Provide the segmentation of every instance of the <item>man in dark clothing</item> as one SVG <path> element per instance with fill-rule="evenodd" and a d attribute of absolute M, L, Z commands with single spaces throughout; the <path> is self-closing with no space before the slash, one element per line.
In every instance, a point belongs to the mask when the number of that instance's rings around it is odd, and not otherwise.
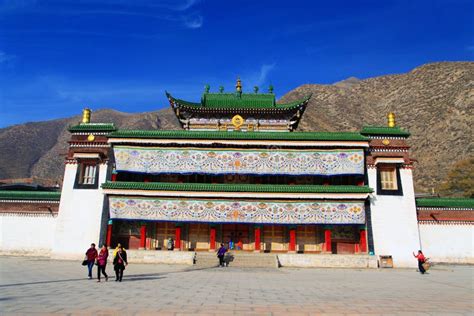
<path fill-rule="evenodd" d="M 95 247 L 95 245 L 96 244 L 92 243 L 90 248 L 85 252 L 87 262 L 88 270 L 88 275 L 89 279 L 92 279 L 92 271 L 95 261 L 98 256 L 98 253 Z"/>
<path fill-rule="evenodd" d="M 221 245 L 217 252 L 217 256 L 219 259 L 219 266 L 224 267 L 224 256 L 227 251 L 227 250 L 224 246 L 224 244 L 221 244 Z"/>

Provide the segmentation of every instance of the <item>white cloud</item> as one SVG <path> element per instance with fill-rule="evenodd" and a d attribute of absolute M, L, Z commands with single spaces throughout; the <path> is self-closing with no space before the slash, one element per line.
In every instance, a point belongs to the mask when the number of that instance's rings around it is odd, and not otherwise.
<path fill-rule="evenodd" d="M 243 83 L 248 87 L 261 86 L 267 83 L 268 83 L 268 75 L 276 66 L 275 62 L 271 64 L 262 64 L 260 67 L 259 71 L 256 71 L 247 75 L 243 75 L 242 78 Z"/>
<path fill-rule="evenodd" d="M 183 21 L 184 25 L 188 28 L 195 29 L 202 27 L 203 23 L 203 18 L 201 15 L 197 14 L 193 14 L 183 17 Z"/>

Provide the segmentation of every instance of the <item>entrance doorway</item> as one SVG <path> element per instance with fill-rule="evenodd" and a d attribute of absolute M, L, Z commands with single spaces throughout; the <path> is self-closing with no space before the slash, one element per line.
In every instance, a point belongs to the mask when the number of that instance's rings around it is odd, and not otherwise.
<path fill-rule="evenodd" d="M 250 239 L 250 225 L 246 224 L 222 224 L 222 242 L 227 245 L 234 250 L 251 250 Z"/>
<path fill-rule="evenodd" d="M 264 247 L 262 248 L 266 252 L 286 252 L 288 249 L 288 244 L 285 237 L 285 227 L 281 225 L 264 225 L 263 228 L 263 239 L 262 237 Z"/>

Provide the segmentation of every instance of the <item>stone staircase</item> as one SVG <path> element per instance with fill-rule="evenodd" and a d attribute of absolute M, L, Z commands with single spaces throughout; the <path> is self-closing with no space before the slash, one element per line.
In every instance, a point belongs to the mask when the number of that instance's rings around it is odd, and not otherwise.
<path fill-rule="evenodd" d="M 265 253 L 253 253 L 237 251 L 231 251 L 226 253 L 225 260 L 227 262 L 229 267 L 242 267 L 265 268 L 277 268 L 277 260 L 275 254 Z M 218 260 L 217 256 L 215 252 L 196 252 L 195 268 L 218 267 Z"/>

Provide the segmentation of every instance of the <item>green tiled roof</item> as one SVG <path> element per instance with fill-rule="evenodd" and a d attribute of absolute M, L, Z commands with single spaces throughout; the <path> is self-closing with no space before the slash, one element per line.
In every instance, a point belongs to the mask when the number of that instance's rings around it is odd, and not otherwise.
<path fill-rule="evenodd" d="M 69 127 L 69 131 L 72 132 L 109 132 L 117 130 L 114 124 L 112 123 L 81 123 L 81 124 Z"/>
<path fill-rule="evenodd" d="M 241 93 L 243 94 L 233 93 L 205 93 L 202 98 L 202 106 L 206 107 L 219 108 L 231 107 L 232 108 L 262 108 L 275 107 L 275 94 L 249 94 Z"/>
<path fill-rule="evenodd" d="M 361 131 L 361 134 L 366 135 L 371 135 L 390 136 L 394 136 L 409 137 L 410 133 L 409 132 L 404 130 L 399 127 L 373 126 L 364 126 Z"/>
<path fill-rule="evenodd" d="M 416 205 L 419 207 L 424 207 L 457 208 L 465 208 L 474 209 L 474 199 L 470 198 L 416 198 Z"/>
<path fill-rule="evenodd" d="M 356 132 L 256 132 L 224 131 L 199 131 L 177 130 L 118 130 L 109 134 L 109 137 L 126 138 L 145 138 L 168 139 L 222 139 L 233 140 L 237 139 L 250 140 L 294 140 L 323 141 L 367 141 L 368 138 Z"/>
<path fill-rule="evenodd" d="M 241 93 L 243 94 L 235 93 L 204 93 L 201 99 L 201 103 L 195 103 L 175 98 L 168 93 L 166 93 L 167 97 L 173 100 L 183 106 L 193 109 L 207 110 L 208 109 L 265 109 L 286 110 L 295 108 L 306 102 L 310 99 L 311 95 L 309 95 L 304 98 L 289 103 L 281 104 L 276 103 L 274 94 L 251 94 Z"/>
<path fill-rule="evenodd" d="M 141 190 L 174 191 L 201 191 L 224 192 L 251 192 L 274 193 L 370 193 L 374 191 L 369 186 L 359 186 L 343 185 L 335 186 L 313 185 L 271 185 L 249 184 L 217 184 L 195 183 L 171 183 L 149 182 L 107 182 L 101 185 L 103 189 Z"/>
<path fill-rule="evenodd" d="M 53 191 L 18 191 L 4 190 L 0 190 L 0 200 L 50 200 L 59 201 L 61 193 Z"/>

